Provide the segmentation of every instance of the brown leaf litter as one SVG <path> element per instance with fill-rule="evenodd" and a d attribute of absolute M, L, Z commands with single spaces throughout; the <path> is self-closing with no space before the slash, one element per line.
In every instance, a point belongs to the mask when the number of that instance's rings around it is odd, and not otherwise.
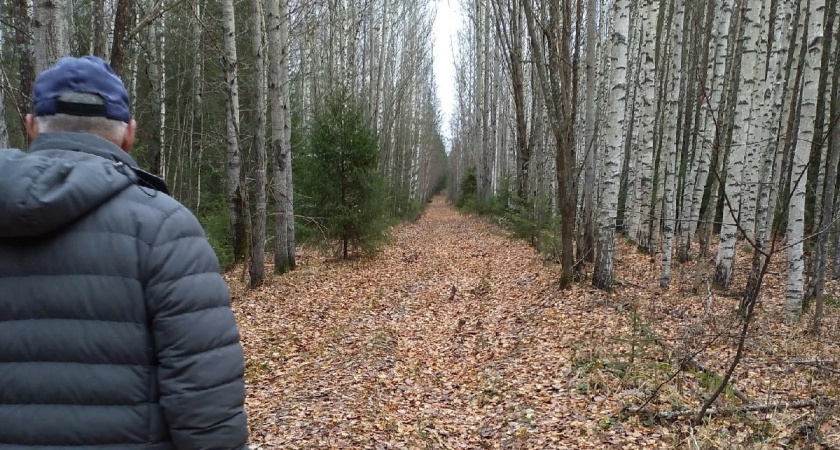
<path fill-rule="evenodd" d="M 674 373 L 681 355 L 690 353 L 720 375 L 734 350 L 733 300 L 715 292 L 709 308 L 708 293 L 692 294 L 678 276 L 670 292 L 657 288 L 656 266 L 626 243 L 618 246 L 617 276 L 625 281 L 613 294 L 605 294 L 582 282 L 563 292 L 555 288 L 560 270 L 522 241 L 511 239 L 490 224 L 457 212 L 437 197 L 419 221 L 395 227 L 390 245 L 374 257 L 341 262 L 307 249 L 300 250 L 298 270 L 272 278 L 258 290 L 246 291 L 237 271 L 228 275 L 246 354 L 247 405 L 254 449 L 559 449 L 598 448 L 798 448 L 806 442 L 809 423 L 820 431 L 817 445 L 840 445 L 837 410 L 827 412 L 820 421 L 813 420 L 823 411 L 784 411 L 713 418 L 701 426 L 626 414 L 625 407 L 639 404 Z M 837 307 L 827 308 L 826 330 L 820 338 L 801 335 L 807 324 L 780 320 L 778 300 L 763 301 L 747 358 L 736 373 L 735 386 L 756 402 L 793 401 L 820 396 L 837 398 L 839 377 L 821 369 L 840 369 L 840 337 Z M 665 385 L 650 406 L 662 410 L 698 407 L 714 385 L 715 375 L 686 369 Z M 783 280 L 771 275 L 765 297 L 783 296 Z M 715 406 L 737 405 L 740 400 L 724 394 Z M 816 366 L 798 362 L 826 361 Z M 693 272 L 693 262 L 683 270 Z"/>

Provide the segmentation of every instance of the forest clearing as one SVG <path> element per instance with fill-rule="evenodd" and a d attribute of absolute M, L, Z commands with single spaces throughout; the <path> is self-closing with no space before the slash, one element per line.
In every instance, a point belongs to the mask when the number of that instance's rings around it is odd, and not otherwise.
<path fill-rule="evenodd" d="M 810 436 L 817 449 L 840 446 L 840 416 L 836 402 L 840 379 L 840 308 L 835 300 L 829 303 L 821 337 L 805 335 L 808 314 L 796 322 L 784 322 L 784 284 L 776 264 L 766 278 L 744 358 L 735 373 L 733 386 L 713 406 L 721 408 L 751 405 L 807 402 L 807 408 L 716 415 L 707 423 L 693 428 L 686 419 L 672 420 L 629 414 L 628 407 L 641 405 L 661 383 L 666 383 L 646 408 L 661 412 L 699 409 L 735 353 L 737 292 L 690 293 L 691 282 L 678 274 L 669 292 L 656 285 L 657 266 L 627 243 L 617 245 L 617 289 L 610 295 L 581 282 L 564 291 L 557 290 L 559 267 L 536 253 L 525 241 L 508 239 L 500 228 L 458 212 L 437 196 L 419 221 L 395 227 L 390 245 L 374 258 L 339 261 L 307 249 L 300 252 L 298 269 L 249 292 L 240 278 L 241 270 L 228 274 L 246 354 L 247 404 L 254 448 L 536 448 L 804 448 Z M 687 365 L 675 376 L 678 360 L 688 355 L 708 372 Z M 738 270 L 732 291 L 745 284 L 744 270 Z M 693 262 L 674 273 L 694 273 Z M 830 295 L 837 295 L 837 282 L 829 282 Z"/>

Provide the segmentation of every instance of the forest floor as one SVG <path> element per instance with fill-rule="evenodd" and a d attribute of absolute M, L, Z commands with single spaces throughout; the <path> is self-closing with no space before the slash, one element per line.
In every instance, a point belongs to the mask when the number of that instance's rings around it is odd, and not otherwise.
<path fill-rule="evenodd" d="M 690 292 L 696 263 L 675 267 L 671 290 L 658 288 L 658 262 L 619 238 L 616 266 L 618 286 L 613 294 L 601 293 L 584 281 L 563 292 L 556 288 L 559 268 L 523 241 L 509 238 L 504 231 L 484 220 L 458 213 L 438 196 L 418 222 L 396 226 L 389 245 L 374 257 L 342 261 L 305 248 L 300 252 L 296 271 L 270 279 L 261 289 L 247 291 L 241 280 L 241 269 L 227 274 L 246 355 L 247 405 L 254 449 L 401 449 L 754 448 L 806 448 L 809 438 L 816 448 L 840 449 L 840 286 L 831 282 L 822 336 L 806 335 L 810 315 L 796 322 L 784 319 L 783 255 L 773 256 L 777 260 L 767 277 L 743 359 L 735 373 L 733 385 L 714 404 L 719 408 L 800 402 L 795 409 L 769 408 L 760 412 L 725 411 L 695 426 L 686 418 L 664 419 L 652 413 L 697 409 L 718 384 L 734 354 L 739 327 L 735 313 L 750 257 L 741 253 L 733 290 Z M 656 392 L 643 414 L 630 414 L 627 408 L 641 405 Z M 706 277 L 714 265 L 712 259 L 701 261 L 701 275 Z"/>

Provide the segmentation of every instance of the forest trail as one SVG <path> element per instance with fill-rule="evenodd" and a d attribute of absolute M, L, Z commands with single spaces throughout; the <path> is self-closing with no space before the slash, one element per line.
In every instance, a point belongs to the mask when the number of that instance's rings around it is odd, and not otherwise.
<path fill-rule="evenodd" d="M 690 353 L 720 375 L 733 354 L 735 297 L 698 295 L 688 294 L 683 268 L 677 271 L 674 287 L 667 293 L 657 288 L 657 265 L 622 242 L 616 269 L 626 280 L 615 294 L 607 295 L 582 282 L 565 291 L 557 290 L 558 266 L 548 262 L 524 241 L 511 239 L 500 229 L 477 218 L 458 213 L 441 197 L 435 198 L 419 221 L 395 227 L 390 244 L 374 257 L 341 261 L 307 249 L 300 250 L 298 270 L 272 279 L 257 291 L 245 291 L 239 271 L 228 274 L 246 355 L 247 405 L 254 449 L 469 449 L 686 448 L 689 438 L 718 443 L 702 448 L 732 448 L 740 443 L 762 442 L 753 448 L 771 448 L 797 438 L 797 428 L 806 423 L 807 411 L 761 415 L 761 419 L 716 420 L 699 431 L 681 423 L 650 423 L 637 416 L 621 417 L 623 406 L 640 404 L 660 383 L 673 378 L 673 354 Z M 752 338 L 748 362 L 736 372 L 737 386 L 758 402 L 794 401 L 825 396 L 837 398 L 838 377 L 806 366 L 793 366 L 783 361 L 798 359 L 838 361 L 840 346 L 836 316 L 826 327 L 831 331 L 823 341 L 783 337 L 803 335 L 779 320 L 782 302 L 766 301 L 755 325 L 769 332 Z M 652 406 L 660 411 L 698 407 L 716 376 L 687 370 L 660 391 Z M 840 440 L 837 415 L 826 415 L 820 428 L 827 440 Z M 770 277 L 766 295 L 783 298 L 782 281 Z M 715 405 L 739 406 L 738 400 L 727 393 Z"/>
<path fill-rule="evenodd" d="M 557 271 L 523 241 L 511 240 L 478 219 L 460 214 L 437 196 L 419 221 L 395 228 L 392 243 L 374 258 L 347 262 L 323 261 L 321 256 L 303 255 L 299 269 L 234 302 L 248 358 L 248 407 L 254 443 L 264 448 L 555 448 L 601 447 L 607 442 L 655 446 L 658 436 L 625 435 L 616 429 L 605 435 L 596 432 L 618 409 L 581 388 L 573 365 L 576 349 L 584 339 L 593 344 L 590 331 L 608 326 L 602 313 L 592 314 L 583 294 L 559 296 L 556 287 Z"/>

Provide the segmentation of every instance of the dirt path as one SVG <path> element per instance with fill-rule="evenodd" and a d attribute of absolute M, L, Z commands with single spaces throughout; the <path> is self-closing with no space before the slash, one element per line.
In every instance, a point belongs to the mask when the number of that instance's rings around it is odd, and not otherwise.
<path fill-rule="evenodd" d="M 512 241 L 478 220 L 458 214 L 440 198 L 435 199 L 419 222 L 396 228 L 392 243 L 376 258 L 346 262 L 326 261 L 320 255 L 302 254 L 300 268 L 257 291 L 245 294 L 234 281 L 235 309 L 242 329 L 247 358 L 248 406 L 255 448 L 553 448 L 665 446 L 653 430 L 643 433 L 612 422 L 620 406 L 617 398 L 594 395 L 578 372 L 582 342 L 597 346 L 606 326 L 620 333 L 619 319 L 605 317 L 604 310 L 593 312 L 584 290 L 567 291 L 561 299 L 553 283 L 558 273 L 523 242 Z"/>

